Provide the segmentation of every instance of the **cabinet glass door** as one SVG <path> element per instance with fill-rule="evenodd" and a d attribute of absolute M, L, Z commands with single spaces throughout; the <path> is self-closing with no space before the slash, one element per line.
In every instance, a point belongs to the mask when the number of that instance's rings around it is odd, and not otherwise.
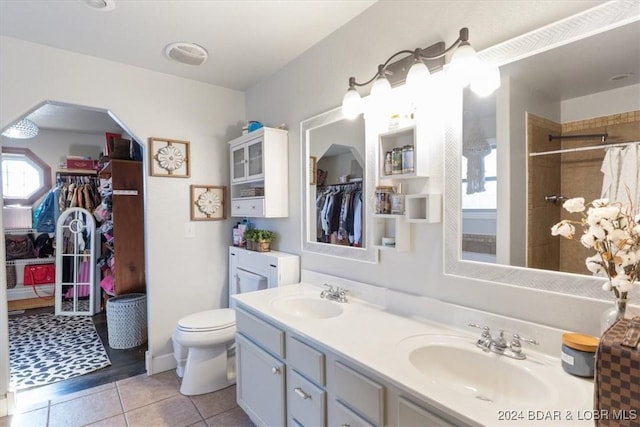
<path fill-rule="evenodd" d="M 245 167 L 247 162 L 246 157 L 246 153 L 245 146 L 241 145 L 232 149 L 231 155 L 231 159 L 232 181 L 237 181 L 246 179 L 246 174 Z"/>
<path fill-rule="evenodd" d="M 248 174 L 247 178 L 252 179 L 262 177 L 263 173 L 263 140 L 262 139 L 248 144 Z"/>

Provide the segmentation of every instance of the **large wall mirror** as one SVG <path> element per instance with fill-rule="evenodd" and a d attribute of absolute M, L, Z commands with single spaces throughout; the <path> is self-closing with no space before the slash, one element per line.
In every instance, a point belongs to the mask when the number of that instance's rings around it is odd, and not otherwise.
<path fill-rule="evenodd" d="M 584 259 L 592 254 L 577 242 L 551 236 L 550 227 L 564 217 L 562 202 L 564 198 L 583 197 L 589 201 L 600 197 L 603 179 L 600 170 L 606 153 L 600 138 L 578 136 L 606 133 L 608 144 L 640 141 L 640 48 L 640 12 L 634 2 L 611 2 L 480 52 L 484 59 L 500 65 L 503 86 L 492 98 L 480 99 L 467 92 L 447 123 L 446 176 L 445 273 L 595 298 L 610 298 L 600 287 L 601 279 L 592 279 L 584 266 Z M 481 182 L 477 182 L 478 160 L 483 162 Z M 569 137 L 549 139 L 549 135 Z"/>
<path fill-rule="evenodd" d="M 375 151 L 367 148 L 365 121 L 362 115 L 353 120 L 344 119 L 340 107 L 301 122 L 302 160 L 304 181 L 302 191 L 304 206 L 302 238 L 303 251 L 363 261 L 377 262 L 377 253 L 371 242 L 369 229 L 371 209 L 368 203 L 375 177 Z"/>

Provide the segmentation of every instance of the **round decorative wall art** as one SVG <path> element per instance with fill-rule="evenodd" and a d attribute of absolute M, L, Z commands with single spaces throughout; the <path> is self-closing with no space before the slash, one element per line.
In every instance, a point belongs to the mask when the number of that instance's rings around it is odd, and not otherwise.
<path fill-rule="evenodd" d="M 189 142 L 177 140 L 160 138 L 149 138 L 149 144 L 150 150 L 152 154 L 151 159 L 151 176 L 177 177 L 190 177 L 189 150 Z"/>
<path fill-rule="evenodd" d="M 191 185 L 191 220 L 217 220 L 226 219 L 226 208 L 225 204 L 226 192 L 226 187 L 222 186 Z"/>

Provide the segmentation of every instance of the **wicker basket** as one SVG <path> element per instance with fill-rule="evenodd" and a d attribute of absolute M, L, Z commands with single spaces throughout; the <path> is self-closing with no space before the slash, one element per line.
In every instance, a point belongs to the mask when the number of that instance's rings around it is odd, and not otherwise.
<path fill-rule="evenodd" d="M 139 293 L 134 293 L 110 298 L 107 302 L 106 308 L 108 336 L 109 346 L 114 349 L 126 349 L 136 347 L 147 341 L 147 322 L 146 295 Z"/>
<path fill-rule="evenodd" d="M 263 252 L 269 252 L 270 250 L 270 241 L 255 241 L 247 240 L 247 249 L 252 251 Z"/>

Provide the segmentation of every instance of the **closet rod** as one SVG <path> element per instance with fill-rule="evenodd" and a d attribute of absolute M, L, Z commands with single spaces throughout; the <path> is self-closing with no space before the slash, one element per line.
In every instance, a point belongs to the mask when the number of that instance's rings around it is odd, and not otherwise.
<path fill-rule="evenodd" d="M 608 136 L 608 133 L 603 133 L 599 134 L 593 134 L 571 135 L 565 135 L 567 136 L 559 135 L 555 136 L 550 134 L 548 136 L 549 142 L 550 142 L 556 139 L 577 139 L 596 138 L 600 138 L 602 142 L 606 142 L 605 141 Z"/>
<path fill-rule="evenodd" d="M 556 154 L 568 153 L 573 152 L 586 151 L 600 149 L 605 149 L 611 147 L 621 147 L 633 144 L 637 144 L 640 142 L 634 141 L 635 142 L 613 143 L 604 145 L 583 147 L 575 148 L 563 149 L 550 151 L 530 153 L 529 156 L 532 157 L 545 155 Z"/>

